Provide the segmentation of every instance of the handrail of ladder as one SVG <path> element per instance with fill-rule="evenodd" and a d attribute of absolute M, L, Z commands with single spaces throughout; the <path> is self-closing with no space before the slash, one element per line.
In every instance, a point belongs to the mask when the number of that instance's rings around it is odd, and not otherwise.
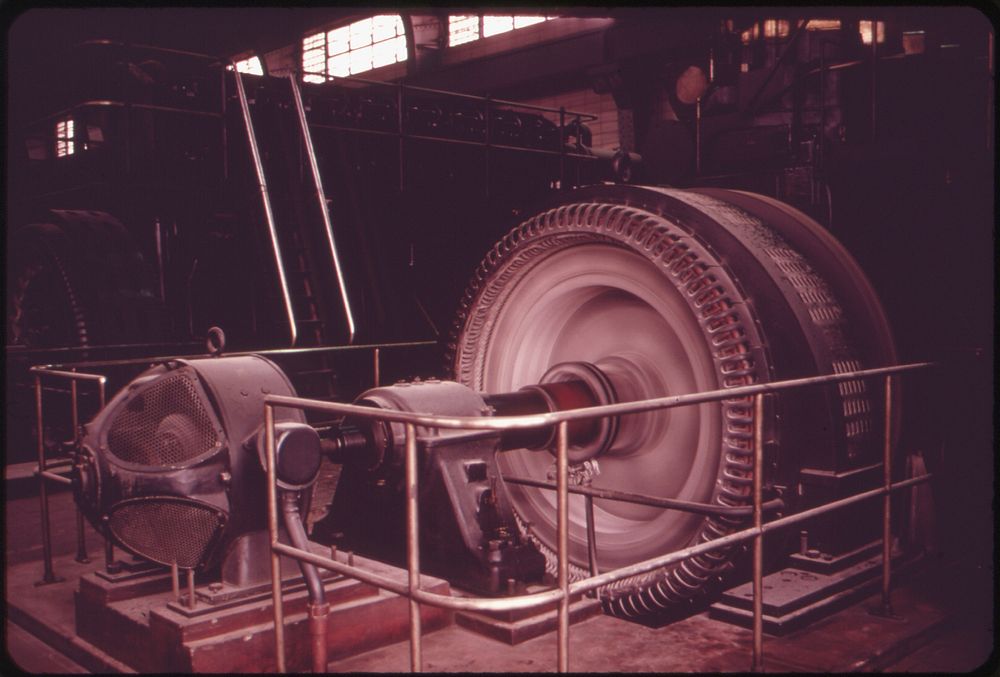
<path fill-rule="evenodd" d="M 297 340 L 297 325 L 290 295 L 269 195 L 263 166 L 241 74 L 234 61 L 230 61 L 230 65 L 235 78 L 236 87 L 245 124 L 250 149 L 258 180 L 260 192 L 270 235 L 274 257 L 290 332 L 290 346 L 295 347 Z"/>
<path fill-rule="evenodd" d="M 300 126 L 316 189 L 316 194 L 324 224 L 328 243 L 333 263 L 348 329 L 348 344 L 353 343 L 355 336 L 355 323 L 335 240 L 332 223 L 319 169 L 314 146 L 306 117 L 301 91 L 297 81 L 298 73 L 292 72 L 288 77 L 298 116 Z"/>

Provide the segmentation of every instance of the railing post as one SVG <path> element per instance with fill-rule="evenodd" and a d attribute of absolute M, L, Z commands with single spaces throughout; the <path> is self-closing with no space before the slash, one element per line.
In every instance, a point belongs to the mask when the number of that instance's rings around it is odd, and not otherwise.
<path fill-rule="evenodd" d="M 74 448 L 73 452 L 74 462 L 78 462 L 79 436 L 79 418 L 78 385 L 76 379 L 72 379 L 70 384 L 71 388 L 71 414 Z M 78 504 L 75 509 L 76 518 L 77 551 L 75 559 L 78 563 L 89 563 L 90 561 L 86 548 L 84 516 Z"/>
<path fill-rule="evenodd" d="M 280 562 L 280 556 L 273 548 L 278 542 L 277 488 L 276 483 L 275 435 L 274 407 L 265 401 L 264 411 L 265 415 L 265 444 L 267 487 L 267 517 L 271 554 L 272 600 L 275 631 L 275 644 L 276 670 L 281 673 L 286 673 L 284 627 L 283 616 Z"/>
<path fill-rule="evenodd" d="M 763 672 L 763 549 L 762 506 L 763 442 L 764 393 L 757 393 L 754 397 L 754 426 L 753 441 L 754 451 L 753 474 L 753 525 L 758 531 L 754 538 L 753 547 L 753 646 L 752 668 L 753 672 Z"/>
<path fill-rule="evenodd" d="M 47 468 L 46 463 L 44 441 L 44 429 L 41 380 L 40 375 L 36 374 L 35 379 L 36 412 L 37 430 L 37 451 L 40 507 L 42 528 L 43 562 L 44 568 L 43 579 L 35 585 L 51 584 L 60 580 L 54 573 L 52 555 L 50 523 L 49 521 L 47 480 L 44 474 Z"/>
<path fill-rule="evenodd" d="M 568 516 L 568 422 L 562 421 L 558 424 L 557 435 L 557 518 L 558 540 L 558 583 L 562 592 L 558 610 L 558 672 L 568 672 L 569 648 L 569 585 L 568 538 L 569 527 Z"/>
<path fill-rule="evenodd" d="M 405 423 L 405 466 L 407 511 L 406 515 L 407 537 L 407 550 L 410 620 L 410 648 L 411 672 L 422 672 L 422 657 L 420 604 L 412 595 L 419 587 L 420 568 L 419 547 L 417 465 L 416 429 L 413 423 Z"/>
<path fill-rule="evenodd" d="M 593 496 L 587 495 L 584 496 L 586 517 L 586 522 L 588 553 L 589 572 L 591 576 L 597 575 L 598 571 L 597 559 L 596 536 L 596 526 L 595 524 Z M 595 590 L 588 596 L 595 597 L 598 595 Z"/>
<path fill-rule="evenodd" d="M 884 394 L 885 398 L 884 409 L 883 477 L 885 493 L 883 497 L 882 572 L 882 587 L 881 614 L 887 617 L 892 616 L 892 609 L 890 596 L 891 574 L 891 496 L 892 474 L 892 431 L 891 427 L 892 415 L 892 390 L 893 376 L 890 374 L 885 376 Z M 873 21 L 873 44 L 875 41 L 875 27 Z"/>
<path fill-rule="evenodd" d="M 560 138 L 559 145 L 559 190 L 565 190 L 565 122 L 566 111 L 565 107 L 560 106 L 559 111 L 559 120 Z M 579 130 L 576 131 L 579 135 Z"/>

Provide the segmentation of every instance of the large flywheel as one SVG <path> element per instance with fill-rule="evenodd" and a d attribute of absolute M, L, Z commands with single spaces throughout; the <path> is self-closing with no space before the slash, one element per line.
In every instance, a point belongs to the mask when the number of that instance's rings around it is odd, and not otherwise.
<path fill-rule="evenodd" d="M 820 226 L 792 208 L 761 196 L 715 189 L 694 191 L 628 186 L 599 186 L 570 193 L 566 202 L 541 211 L 506 235 L 483 260 L 464 299 L 455 328 L 452 363 L 456 380 L 482 393 L 510 392 L 550 378 L 555 364 L 588 363 L 606 377 L 617 401 L 639 400 L 893 363 L 892 341 L 880 305 L 854 261 Z M 753 411 L 750 398 L 734 398 L 721 402 L 620 417 L 612 440 L 595 456 L 584 448 L 570 448 L 571 461 L 579 471 L 588 460 L 594 486 L 729 506 L 742 506 L 750 503 Z M 766 449 L 767 481 L 788 487 L 800 467 L 820 456 L 841 458 L 858 465 L 878 454 L 869 395 L 860 381 L 836 391 L 802 392 L 775 402 L 766 425 L 775 443 Z M 744 524 L 739 518 L 698 515 L 606 500 L 595 500 L 598 569 L 606 571 L 729 533 Z M 694 597 L 721 576 L 733 553 L 721 550 L 612 585 L 601 593 L 609 612 L 628 616 L 645 614 Z M 556 541 L 555 495 L 550 490 L 510 484 L 509 489 L 520 524 L 551 561 Z M 553 455 L 525 449 L 502 453 L 497 461 L 504 475 L 545 479 L 554 467 Z M 583 498 L 575 495 L 570 500 L 570 557 L 574 576 L 586 575 L 588 561 Z"/>

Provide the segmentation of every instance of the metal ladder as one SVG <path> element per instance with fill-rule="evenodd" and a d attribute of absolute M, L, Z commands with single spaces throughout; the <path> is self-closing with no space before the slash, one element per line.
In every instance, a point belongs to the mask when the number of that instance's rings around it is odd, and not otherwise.
<path fill-rule="evenodd" d="M 294 347 L 300 342 L 300 329 L 308 331 L 311 339 L 318 345 L 325 345 L 326 337 L 313 286 L 315 279 L 309 266 L 303 242 L 298 230 L 293 229 L 284 256 L 282 249 L 257 138 L 242 77 L 235 63 L 231 61 L 235 82 L 270 238 L 273 257 L 277 273 L 281 298 L 289 333 L 289 346 Z M 336 279 L 347 328 L 347 344 L 354 343 L 356 326 L 337 248 L 331 219 L 314 147 L 296 74 L 287 75 L 296 109 L 300 130 L 311 170 L 332 264 Z M 295 266 L 286 270 L 286 262 L 290 258 Z M 294 299 L 299 301 L 297 309 Z"/>

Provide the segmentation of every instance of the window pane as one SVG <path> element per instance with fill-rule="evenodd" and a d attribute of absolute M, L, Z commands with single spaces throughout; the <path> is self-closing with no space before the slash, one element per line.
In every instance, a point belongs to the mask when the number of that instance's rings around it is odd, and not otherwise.
<path fill-rule="evenodd" d="M 59 157 L 70 155 L 74 153 L 74 143 L 73 139 L 74 133 L 74 123 L 71 117 L 68 119 L 57 121 L 55 128 L 56 134 L 56 156 Z"/>
<path fill-rule="evenodd" d="M 807 30 L 823 31 L 824 30 L 839 30 L 841 27 L 841 23 L 839 19 L 811 19 L 807 25 Z"/>
<path fill-rule="evenodd" d="M 328 54 L 332 56 L 338 54 L 348 51 L 349 47 L 349 41 L 351 36 L 350 31 L 350 27 L 344 27 L 333 30 L 328 33 L 328 39 L 329 43 Z"/>
<path fill-rule="evenodd" d="M 322 75 L 317 75 L 313 74 L 311 75 L 307 74 L 302 76 L 304 82 L 320 84 L 326 82 L 326 78 Z"/>
<path fill-rule="evenodd" d="M 350 48 L 353 50 L 372 44 L 372 19 L 368 18 L 354 23 L 350 25 Z"/>
<path fill-rule="evenodd" d="M 258 57 L 255 56 L 247 59 L 236 62 L 236 66 L 239 72 L 254 75 L 263 75 L 262 65 Z"/>
<path fill-rule="evenodd" d="M 490 36 L 513 30 L 513 16 L 483 16 L 483 37 L 490 37 Z"/>
<path fill-rule="evenodd" d="M 349 53 L 350 59 L 350 70 L 351 74 L 356 74 L 372 69 L 372 49 L 370 46 L 359 49 L 354 49 Z"/>
<path fill-rule="evenodd" d="M 859 22 L 859 30 L 863 44 L 870 45 L 872 41 L 872 21 L 868 20 L 863 20 Z M 876 24 L 876 38 L 878 43 L 883 43 L 885 39 L 884 27 L 885 28 L 884 22 L 878 21 Z"/>
<path fill-rule="evenodd" d="M 479 39 L 479 16 L 449 16 L 449 46 L 453 46 Z"/>
<path fill-rule="evenodd" d="M 394 38 L 397 34 L 397 15 L 380 15 L 372 18 L 372 31 L 371 36 L 373 42 L 378 42 Z"/>
<path fill-rule="evenodd" d="M 322 74 L 338 77 L 344 77 L 401 61 L 406 61 L 406 43 L 402 17 L 398 15 L 380 15 L 371 17 L 303 39 L 302 69 L 305 74 L 303 79 L 312 82 L 323 81 L 314 74 Z"/>
<path fill-rule="evenodd" d="M 346 53 L 331 57 L 328 61 L 329 74 L 336 77 L 345 77 L 350 75 L 350 54 Z"/>
<path fill-rule="evenodd" d="M 307 73 L 320 73 L 324 72 L 324 67 L 325 57 L 322 49 L 313 49 L 303 53 L 302 64 L 303 71 Z"/>
<path fill-rule="evenodd" d="M 384 66 L 396 62 L 396 39 L 379 42 L 373 46 L 372 67 L 376 67 Z"/>
<path fill-rule="evenodd" d="M 321 32 L 303 39 L 303 51 L 319 48 L 322 48 L 325 43 L 325 34 Z"/>
<path fill-rule="evenodd" d="M 537 16 L 513 16 L 513 27 L 516 29 L 521 28 L 546 21 L 545 17 Z"/>

